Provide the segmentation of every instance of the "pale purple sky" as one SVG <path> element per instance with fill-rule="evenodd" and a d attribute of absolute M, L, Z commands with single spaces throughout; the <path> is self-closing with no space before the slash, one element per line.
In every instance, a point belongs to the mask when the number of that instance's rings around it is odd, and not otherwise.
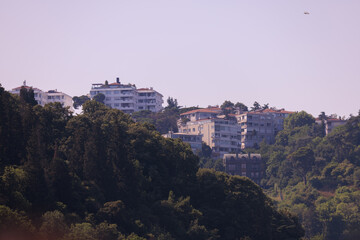
<path fill-rule="evenodd" d="M 322 111 L 342 115 L 357 114 L 360 106 L 360 0 L 354 0 L 194 0 L 147 0 L 141 1 L 101 0 L 0 0 L 0 83 L 8 90 L 21 85 L 24 79 L 30 85 L 44 90 L 57 89 L 72 96 L 88 94 L 91 84 L 106 81 L 113 82 L 118 75 L 123 83 L 134 83 L 138 87 L 153 87 L 164 95 L 164 101 L 169 96 L 177 98 L 180 105 L 205 107 L 209 105 L 221 104 L 224 100 L 239 101 L 251 106 L 256 101 L 295 111 L 304 110 L 316 116 Z"/>

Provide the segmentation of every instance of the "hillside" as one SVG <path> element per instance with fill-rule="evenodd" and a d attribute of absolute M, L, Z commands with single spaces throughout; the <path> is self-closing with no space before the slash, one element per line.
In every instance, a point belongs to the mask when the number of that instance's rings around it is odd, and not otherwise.
<path fill-rule="evenodd" d="M 305 233 L 295 217 L 285 210 L 277 211 L 271 200 L 263 193 L 262 189 L 247 178 L 232 176 L 211 170 L 199 169 L 199 159 L 192 152 L 189 146 L 177 140 L 163 138 L 153 126 L 146 123 L 136 123 L 127 115 L 118 110 L 110 109 L 94 101 L 89 101 L 83 105 L 84 114 L 73 116 L 59 104 L 49 104 L 43 107 L 34 104 L 32 91 L 23 91 L 20 97 L 13 96 L 0 87 L 0 238 L 43 239 L 62 240 L 97 239 L 109 240 L 116 239 L 246 239 L 300 239 Z"/>
<path fill-rule="evenodd" d="M 306 239 L 324 239 L 328 240 L 337 239 L 360 239 L 360 161 L 360 116 L 351 117 L 346 124 L 337 128 L 328 135 L 324 136 L 324 126 L 316 124 L 312 116 L 304 112 L 300 112 L 289 116 L 285 121 L 285 129 L 276 136 L 276 143 L 272 145 L 262 144 L 259 150 L 267 163 L 267 177 L 262 183 L 270 197 L 276 200 L 279 207 L 288 209 L 298 216 L 306 232 Z"/>

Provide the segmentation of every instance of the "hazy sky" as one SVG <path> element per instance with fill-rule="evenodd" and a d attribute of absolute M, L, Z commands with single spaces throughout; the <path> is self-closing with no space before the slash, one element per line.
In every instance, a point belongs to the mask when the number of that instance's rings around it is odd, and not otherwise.
<path fill-rule="evenodd" d="M 122 83 L 134 83 L 138 87 L 153 87 L 164 95 L 164 101 L 169 95 L 177 99 L 181 106 L 204 106 L 220 104 L 225 100 L 240 101 L 250 106 L 256 101 L 280 108 L 297 111 L 304 110 L 315 115 L 323 111 L 340 115 L 357 114 L 360 106 L 360 0 L 218 0 L 146 0 L 142 1 L 132 0 L 0 0 L 0 83 L 8 90 L 21 85 L 24 79 L 30 85 L 44 90 L 57 89 L 73 96 L 90 93 L 91 84 L 108 80 L 112 83 L 118 75 Z"/>

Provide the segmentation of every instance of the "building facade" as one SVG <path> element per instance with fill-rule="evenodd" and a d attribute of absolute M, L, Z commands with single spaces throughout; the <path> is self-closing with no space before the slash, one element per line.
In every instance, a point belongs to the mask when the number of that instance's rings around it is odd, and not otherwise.
<path fill-rule="evenodd" d="M 327 135 L 335 128 L 342 125 L 346 124 L 347 120 L 345 120 L 337 118 L 335 114 L 333 114 L 333 115 L 322 120 L 319 118 L 317 118 L 315 122 L 318 124 L 322 124 L 322 122 L 323 122 L 325 129 L 324 128 L 326 136 Z"/>
<path fill-rule="evenodd" d="M 74 111 L 72 97 L 67 94 L 60 92 L 56 90 L 50 90 L 47 92 L 45 92 L 37 88 L 34 88 L 26 85 L 26 81 L 24 81 L 23 85 L 19 87 L 15 88 L 10 91 L 10 93 L 18 95 L 20 95 L 20 91 L 22 87 L 28 89 L 26 90 L 33 89 L 34 93 L 34 97 L 38 104 L 42 106 L 43 106 L 48 103 L 57 102 L 62 103 L 60 104 L 64 107 L 69 107 L 69 110 L 73 112 Z"/>
<path fill-rule="evenodd" d="M 58 92 L 57 90 L 48 90 L 50 91 L 46 92 L 46 96 L 47 100 L 45 101 L 48 103 L 55 102 L 59 102 L 64 107 L 69 107 L 70 111 L 74 111 L 73 106 L 73 102 L 72 97 L 67 94 L 62 92 Z"/>
<path fill-rule="evenodd" d="M 238 122 L 241 127 L 241 149 L 258 146 L 264 139 L 268 143 L 274 143 L 276 134 L 283 129 L 284 119 L 288 116 L 293 112 L 283 110 L 269 109 L 253 111 L 237 115 L 236 116 Z"/>
<path fill-rule="evenodd" d="M 166 138 L 171 138 L 176 139 L 178 138 L 187 143 L 190 144 L 191 147 L 194 153 L 195 153 L 202 150 L 202 135 L 195 134 L 179 133 L 173 133 L 171 130 L 169 133 L 161 135 L 164 136 Z"/>
<path fill-rule="evenodd" d="M 108 84 L 106 81 L 105 84 L 97 83 L 99 84 L 92 84 L 92 88 L 90 91 L 90 98 L 93 99 L 96 95 L 100 93 L 105 95 L 104 104 L 109 107 L 121 110 L 126 113 L 130 114 L 137 111 L 144 110 L 149 110 L 153 112 L 157 112 L 162 110 L 163 96 L 159 93 L 151 88 L 149 89 L 145 88 L 137 89 L 135 85 L 131 84 L 121 84 L 119 78 L 117 78 L 115 83 Z"/>
<path fill-rule="evenodd" d="M 163 95 L 159 93 L 151 88 L 141 88 L 136 90 L 137 94 L 137 111 L 145 110 L 149 110 L 153 112 L 158 112 L 162 110 L 163 99 Z"/>
<path fill-rule="evenodd" d="M 219 116 L 219 113 L 222 113 L 220 109 L 210 108 L 212 109 L 199 109 L 191 111 L 181 114 L 182 119 L 178 123 L 178 128 L 180 133 L 195 134 L 202 135 L 202 141 L 206 143 L 213 151 L 213 157 L 221 157 L 227 153 L 235 153 L 241 151 L 241 127 L 237 123 L 236 118 L 226 118 L 223 116 Z M 185 121 L 183 120 L 184 118 L 189 120 Z"/>
<path fill-rule="evenodd" d="M 255 182 L 255 183 L 260 184 L 261 179 L 264 177 L 264 164 L 263 162 L 260 154 L 224 154 L 223 160 L 223 164 L 225 168 L 225 172 L 231 175 L 236 175 L 245 176 L 249 178 Z"/>

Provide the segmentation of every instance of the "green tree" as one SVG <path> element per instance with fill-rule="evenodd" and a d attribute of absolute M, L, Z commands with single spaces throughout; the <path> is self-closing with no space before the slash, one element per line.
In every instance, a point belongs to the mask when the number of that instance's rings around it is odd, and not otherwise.
<path fill-rule="evenodd" d="M 240 111 L 244 111 L 244 112 L 248 111 L 248 108 L 245 104 L 238 102 L 234 105 L 234 107 L 239 109 Z"/>
<path fill-rule="evenodd" d="M 104 105 L 105 95 L 101 93 L 97 93 L 99 94 L 95 95 L 93 99 L 98 102 L 101 103 L 103 103 Z"/>
<path fill-rule="evenodd" d="M 59 239 L 63 237 L 68 231 L 69 230 L 67 224 L 66 224 L 64 215 L 60 212 L 56 210 L 54 211 L 50 212 L 45 212 L 42 217 L 42 224 L 40 228 L 40 233 L 47 239 L 53 239 L 51 238 Z"/>
<path fill-rule="evenodd" d="M 315 123 L 315 120 L 313 116 L 303 111 L 300 112 L 291 114 L 284 120 L 284 129 L 293 129 L 297 127 L 308 126 L 310 126 Z"/>
<path fill-rule="evenodd" d="M 251 112 L 252 111 L 260 110 L 261 108 L 261 106 L 256 100 L 251 108 Z"/>
<path fill-rule="evenodd" d="M 34 90 L 32 88 L 28 89 L 23 86 L 22 86 L 20 90 L 20 99 L 26 103 L 31 105 L 32 106 L 38 105 L 37 104 L 37 102 L 34 97 Z"/>
<path fill-rule="evenodd" d="M 90 99 L 87 95 L 83 95 L 81 96 L 74 96 L 73 99 L 73 106 L 76 110 L 79 106 L 81 106 L 86 102 L 90 100 Z"/>
<path fill-rule="evenodd" d="M 308 147 L 302 147 L 290 155 L 289 154 L 289 159 L 290 159 L 294 167 L 294 171 L 298 173 L 302 178 L 304 182 L 305 186 L 307 183 L 307 177 L 306 177 L 308 173 L 312 168 L 313 165 L 315 161 L 314 152 Z"/>

